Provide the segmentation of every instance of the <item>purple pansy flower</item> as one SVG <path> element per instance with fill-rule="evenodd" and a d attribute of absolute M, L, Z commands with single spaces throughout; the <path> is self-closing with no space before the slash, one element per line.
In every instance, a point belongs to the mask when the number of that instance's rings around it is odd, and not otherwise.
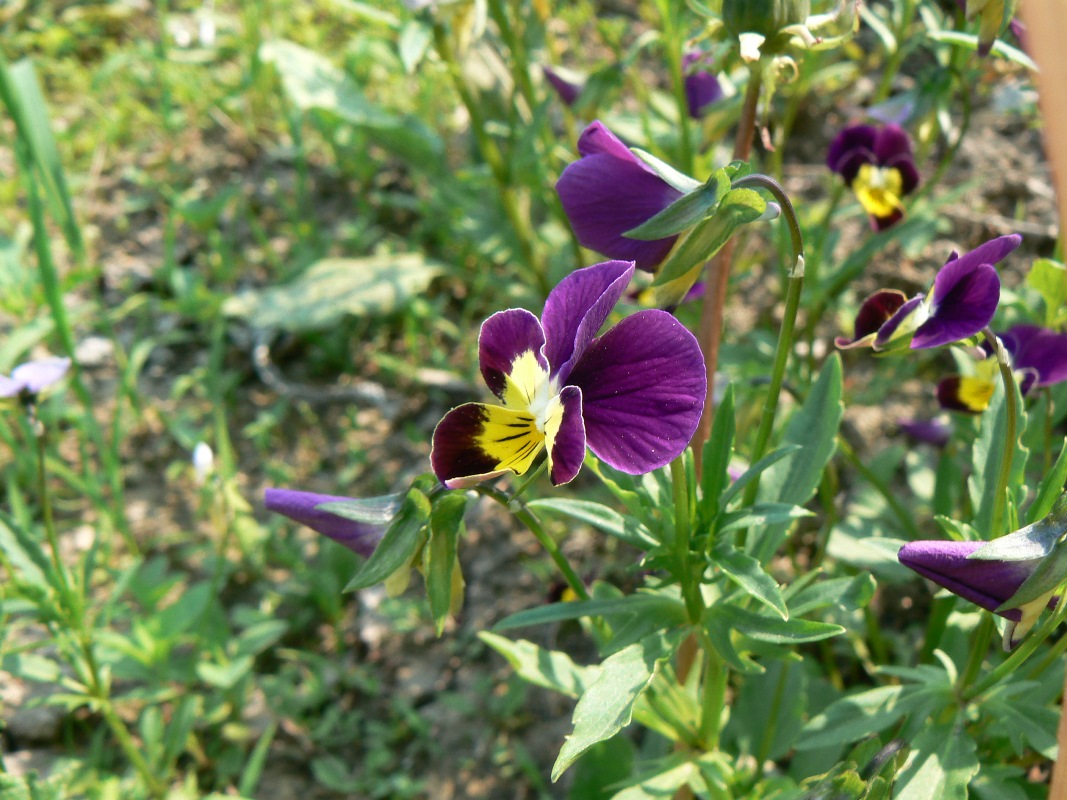
<path fill-rule="evenodd" d="M 920 419 L 903 419 L 898 421 L 898 426 L 901 432 L 916 441 L 929 444 L 935 447 L 944 447 L 951 438 L 952 428 L 945 420 L 937 418 L 924 420 Z"/>
<path fill-rule="evenodd" d="M 24 363 L 14 368 L 10 376 L 0 375 L 0 398 L 19 397 L 31 398 L 60 381 L 69 369 L 71 362 L 70 358 L 47 358 Z"/>
<path fill-rule="evenodd" d="M 598 120 L 584 130 L 578 141 L 580 159 L 565 168 L 556 186 L 563 208 L 580 243 L 585 247 L 615 259 L 634 261 L 638 269 L 651 271 L 662 262 L 674 245 L 677 236 L 648 241 L 625 238 L 623 234 L 647 221 L 682 196 L 682 192 L 672 186 L 635 155 Z"/>
<path fill-rule="evenodd" d="M 1047 595 L 1022 607 L 998 610 L 1005 603 L 1012 598 L 1041 562 L 1040 558 L 1025 560 L 983 560 L 968 558 L 988 543 L 977 541 L 916 541 L 907 544 L 899 551 L 898 558 L 901 563 L 928 579 L 959 596 L 1012 622 L 1005 636 L 1005 646 L 1012 647 L 1031 628 L 1042 610 L 1056 602 Z"/>
<path fill-rule="evenodd" d="M 914 163 L 909 139 L 903 128 L 890 123 L 880 129 L 870 125 L 855 125 L 843 129 L 831 143 L 827 157 L 827 166 L 844 179 L 870 217 L 872 226 L 877 230 L 883 230 L 903 218 L 902 198 L 914 190 L 919 184 L 919 175 Z"/>
<path fill-rule="evenodd" d="M 1015 249 L 1021 241 L 1020 235 L 1011 234 L 988 241 L 961 257 L 954 251 L 935 278 L 933 289 L 925 295 L 921 294 L 906 300 L 903 294 L 894 290 L 880 290 L 865 300 L 857 317 L 855 333 L 852 339 L 838 338 L 836 345 L 841 348 L 871 346 L 877 351 L 902 348 L 927 349 L 957 342 L 974 336 L 989 324 L 999 303 L 1000 281 L 994 265 Z"/>
<path fill-rule="evenodd" d="M 542 69 L 545 78 L 548 83 L 556 92 L 563 103 L 569 107 L 573 106 L 581 93 L 583 86 L 581 82 L 571 77 L 569 73 L 565 74 L 561 71 L 548 65 L 543 65 Z"/>
<path fill-rule="evenodd" d="M 713 62 L 711 55 L 705 51 L 693 50 L 683 56 L 682 66 L 684 75 L 684 86 L 689 114 L 692 119 L 700 119 L 707 107 L 723 98 L 723 91 L 715 74 L 710 69 Z"/>
<path fill-rule="evenodd" d="M 350 501 L 355 498 L 327 495 L 295 490 L 270 488 L 265 491 L 264 504 L 269 511 L 279 513 L 324 535 L 366 558 L 370 556 L 383 537 L 387 526 L 353 521 L 317 507 L 326 503 Z"/>
<path fill-rule="evenodd" d="M 629 474 L 642 474 L 669 463 L 687 447 L 702 412 L 707 387 L 703 358 L 695 337 L 670 314 L 650 308 L 629 316 L 597 338 L 598 331 L 626 289 L 634 270 L 633 262 L 609 261 L 573 272 L 550 292 L 541 319 L 521 308 L 497 312 L 482 325 L 479 340 L 481 374 L 502 405 L 469 403 L 450 410 L 434 430 L 431 460 L 434 473 L 449 489 L 469 486 L 511 471 L 521 475 L 531 467 L 543 448 L 547 451 L 550 478 L 556 486 L 574 479 L 581 467 L 587 445 L 604 463 Z"/>

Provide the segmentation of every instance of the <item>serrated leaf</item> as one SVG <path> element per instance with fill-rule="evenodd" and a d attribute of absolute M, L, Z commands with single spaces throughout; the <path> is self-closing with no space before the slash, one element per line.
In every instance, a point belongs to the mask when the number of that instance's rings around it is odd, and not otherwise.
<path fill-rule="evenodd" d="M 429 522 L 431 507 L 429 499 L 418 488 L 410 488 L 399 511 L 371 556 L 362 566 L 358 573 L 345 587 L 344 592 L 356 591 L 386 580 L 399 570 L 406 567 L 423 541 L 425 528 Z"/>
<path fill-rule="evenodd" d="M 673 640 L 657 633 L 604 659 L 599 676 L 580 697 L 573 715 L 574 730 L 566 739 L 552 769 L 551 778 L 554 783 L 570 765 L 595 744 L 613 736 L 629 723 L 632 717 L 634 704 L 651 682 L 659 666 L 674 650 Z"/>
<path fill-rule="evenodd" d="M 730 189 L 730 181 L 724 169 L 720 169 L 713 173 L 706 183 L 679 198 L 640 225 L 623 233 L 624 237 L 644 241 L 656 240 L 670 237 L 694 226 L 711 214 Z"/>
<path fill-rule="evenodd" d="M 458 566 L 457 561 L 458 541 L 464 531 L 464 516 L 468 503 L 466 492 L 451 492 L 435 499 L 430 516 L 430 537 L 424 552 L 424 572 L 430 609 L 438 637 L 443 633 L 445 623 L 453 604 L 454 574 Z"/>
<path fill-rule="evenodd" d="M 388 314 L 400 309 L 425 290 L 442 269 L 416 253 L 404 254 L 384 254 L 361 258 L 328 258 L 316 262 L 298 277 L 286 284 L 247 291 L 226 299 L 222 312 L 228 316 L 242 318 L 255 328 L 297 332 L 328 329 L 336 325 L 346 315 L 363 316 Z"/>
<path fill-rule="evenodd" d="M 482 641 L 506 659 L 521 678 L 529 683 L 549 689 L 571 697 L 579 697 L 599 674 L 599 667 L 577 666 L 566 653 L 548 650 L 526 640 L 511 640 L 494 633 L 483 631 L 477 635 Z"/>
<path fill-rule="evenodd" d="M 647 528 L 631 516 L 625 516 L 608 507 L 596 502 L 556 497 L 532 500 L 526 504 L 530 509 L 538 512 L 547 511 L 551 513 L 561 514 L 589 525 L 599 530 L 644 550 L 655 546 L 659 543 Z"/>
<path fill-rule="evenodd" d="M 713 564 L 723 571 L 731 580 L 742 588 L 750 595 L 778 614 L 783 619 L 788 619 L 789 613 L 784 601 L 779 585 L 763 568 L 755 558 L 728 546 L 723 546 L 713 551 Z"/>

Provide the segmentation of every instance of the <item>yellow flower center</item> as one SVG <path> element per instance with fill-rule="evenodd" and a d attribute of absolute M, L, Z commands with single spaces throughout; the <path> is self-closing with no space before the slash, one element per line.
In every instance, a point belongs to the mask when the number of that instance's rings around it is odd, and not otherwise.
<path fill-rule="evenodd" d="M 852 187 L 859 202 L 868 214 L 881 219 L 890 217 L 903 209 L 900 198 L 902 193 L 903 182 L 901 172 L 896 167 L 880 167 L 865 163 L 860 169 Z"/>

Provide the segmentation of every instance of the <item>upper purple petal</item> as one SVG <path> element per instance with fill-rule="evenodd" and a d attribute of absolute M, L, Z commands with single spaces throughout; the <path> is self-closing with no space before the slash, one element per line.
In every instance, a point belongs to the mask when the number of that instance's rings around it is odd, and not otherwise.
<path fill-rule="evenodd" d="M 1059 333 L 1034 326 L 1017 326 L 1004 335 L 1013 339 L 1017 348 L 1013 351 L 1015 367 L 1020 370 L 1033 370 L 1037 377 L 1033 384 L 1037 388 L 1053 385 L 1067 380 L 1067 334 Z"/>
<path fill-rule="evenodd" d="M 875 127 L 868 125 L 856 125 L 847 127 L 840 132 L 830 144 L 826 163 L 830 170 L 840 175 L 851 185 L 863 164 L 875 163 L 876 159 L 874 149 L 878 132 Z"/>
<path fill-rule="evenodd" d="M 284 489 L 267 489 L 264 496 L 264 505 L 268 510 L 282 514 L 334 540 L 364 557 L 369 557 L 384 535 L 385 527 L 350 520 L 316 508 L 320 504 L 331 502 L 352 500 L 353 498 Z"/>
<path fill-rule="evenodd" d="M 487 385 L 496 396 L 503 400 L 506 379 L 516 358 L 527 352 L 535 353 L 540 364 L 547 372 L 548 364 L 544 354 L 545 334 L 535 314 L 523 309 L 509 309 L 493 314 L 482 324 L 479 336 L 479 352 L 480 370 Z"/>
<path fill-rule="evenodd" d="M 583 132 L 578 145 L 583 158 L 566 166 L 555 188 L 575 234 L 582 245 L 612 258 L 634 261 L 639 269 L 652 270 L 666 257 L 677 237 L 647 241 L 625 238 L 623 234 L 645 222 L 683 195 L 668 184 L 632 153 L 600 123 L 596 121 Z"/>
<path fill-rule="evenodd" d="M 659 310 L 652 309 L 639 312 L 625 319 L 594 342 L 574 366 L 568 382 L 582 389 L 587 444 L 596 455 L 611 466 L 629 474 L 641 474 L 665 465 L 681 453 L 693 437 L 703 409 L 707 388 L 704 360 L 695 337 L 671 315 Z"/>
<path fill-rule="evenodd" d="M 635 269 L 633 262 L 609 261 L 574 271 L 567 276 L 549 293 L 542 316 L 541 325 L 544 329 L 545 351 L 552 375 L 559 378 L 560 384 L 565 383 L 574 363 L 594 339 L 629 284 Z"/>
<path fill-rule="evenodd" d="M 910 140 L 907 134 L 898 124 L 888 124 L 877 135 L 874 147 L 875 159 L 880 166 L 896 168 L 900 172 L 902 180 L 902 194 L 907 195 L 916 188 L 919 182 L 918 172 L 914 164 Z"/>
<path fill-rule="evenodd" d="M 995 265 L 1019 246 L 1022 240 L 1021 236 L 1017 234 L 1010 234 L 1001 236 L 986 242 L 962 256 L 953 251 L 945 265 L 939 273 L 935 283 L 934 296 L 936 304 L 938 295 L 937 281 L 943 280 L 941 274 L 955 261 L 957 269 L 966 269 L 981 264 Z"/>
<path fill-rule="evenodd" d="M 47 358 L 24 363 L 16 367 L 11 374 L 11 379 L 17 383 L 24 390 L 32 394 L 36 394 L 61 380 L 68 370 L 72 361 L 68 358 Z"/>
<path fill-rule="evenodd" d="M 992 612 L 1012 597 L 1041 560 L 1014 561 L 969 560 L 968 556 L 987 543 L 963 541 L 917 541 L 906 544 L 897 555 L 901 563 L 952 592 Z M 1019 609 L 1010 609 L 999 613 L 1003 617 L 1017 621 L 1022 618 Z"/>

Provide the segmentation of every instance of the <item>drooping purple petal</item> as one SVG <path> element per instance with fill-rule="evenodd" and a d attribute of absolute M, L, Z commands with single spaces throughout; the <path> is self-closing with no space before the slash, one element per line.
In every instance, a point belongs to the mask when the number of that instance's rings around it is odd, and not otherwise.
<path fill-rule="evenodd" d="M 871 346 L 880 328 L 890 320 L 907 301 L 906 294 L 897 290 L 883 289 L 875 292 L 865 299 L 856 317 L 853 337 L 849 339 L 845 337 L 837 337 L 834 344 L 840 349 L 847 349 L 864 346 Z"/>
<path fill-rule="evenodd" d="M 542 67 L 546 81 L 551 85 L 558 95 L 563 103 L 568 106 L 573 106 L 580 94 L 582 89 L 582 84 L 576 81 L 568 79 L 555 69 L 548 65 Z"/>
<path fill-rule="evenodd" d="M 969 560 L 968 556 L 986 544 L 985 542 L 941 541 L 917 541 L 906 544 L 898 553 L 899 561 L 919 574 L 982 608 L 996 612 L 997 608 L 1012 597 L 1040 562 L 1040 559 L 1020 561 Z M 1018 622 L 1022 617 L 1020 609 L 1009 609 L 998 613 L 1005 618 Z"/>
<path fill-rule="evenodd" d="M 584 417 L 588 447 L 600 458 L 613 467 L 629 474 L 641 474 L 665 465 L 679 455 L 689 443 L 701 416 L 707 388 L 704 360 L 695 337 L 671 315 L 659 310 L 644 310 L 625 319 L 594 342 L 574 366 L 568 382 L 582 389 Z"/>
<path fill-rule="evenodd" d="M 575 386 L 565 386 L 558 398 L 561 407 L 558 419 L 550 418 L 546 423 L 546 438 L 545 443 L 548 450 L 549 470 L 550 479 L 554 485 L 560 485 L 570 482 L 579 472 L 584 460 L 586 445 L 586 436 L 583 418 L 583 401 L 581 389 Z"/>
<path fill-rule="evenodd" d="M 902 181 L 902 194 L 907 195 L 915 189 L 919 182 L 919 174 L 914 164 L 910 140 L 907 134 L 899 125 L 889 124 L 879 131 L 875 141 L 874 150 L 876 162 L 881 166 L 894 168 L 899 171 Z"/>
<path fill-rule="evenodd" d="M 651 271 L 666 257 L 677 237 L 647 241 L 625 238 L 623 234 L 645 222 L 683 195 L 668 184 L 632 153 L 598 121 L 587 128 L 579 140 L 580 159 L 565 168 L 556 186 L 563 208 L 579 241 L 583 246 L 612 258 L 636 262 L 636 268 Z"/>
<path fill-rule="evenodd" d="M 683 58 L 684 86 L 689 116 L 693 119 L 700 119 L 706 108 L 722 98 L 723 92 L 717 78 L 710 68 L 712 61 L 710 54 L 697 50 L 685 54 Z"/>
<path fill-rule="evenodd" d="M 1000 298 L 1000 280 L 995 268 L 987 263 L 975 264 L 965 256 L 947 265 L 939 272 L 935 282 L 930 318 L 917 328 L 910 345 L 912 349 L 927 349 L 966 339 L 977 334 L 990 323 L 995 313 Z"/>
<path fill-rule="evenodd" d="M 926 297 L 920 294 L 910 299 L 898 308 L 896 312 L 879 328 L 873 344 L 875 350 L 885 349 L 896 337 L 899 332 L 905 331 L 913 324 L 912 317 L 920 312 Z"/>
<path fill-rule="evenodd" d="M 528 353 L 532 353 L 541 369 L 547 372 L 549 368 L 544 352 L 545 334 L 536 316 L 525 309 L 510 309 L 493 314 L 482 324 L 479 336 L 479 357 L 481 373 L 488 387 L 499 398 L 506 401 L 505 395 L 507 380 L 517 359 Z"/>
<path fill-rule="evenodd" d="M 934 418 L 929 420 L 913 419 L 906 419 L 898 421 L 898 426 L 900 430 L 913 440 L 931 445 L 935 447 L 945 447 L 952 435 L 952 426 L 942 419 Z"/>
<path fill-rule="evenodd" d="M 849 185 L 854 181 L 862 165 L 876 163 L 874 149 L 878 131 L 875 127 L 868 125 L 856 125 L 847 127 L 840 132 L 830 144 L 826 163 L 830 170 L 842 176 Z"/>
<path fill-rule="evenodd" d="M 270 511 L 281 514 L 322 534 L 364 557 L 369 557 L 384 535 L 385 527 L 351 520 L 317 508 L 321 504 L 340 501 L 348 501 L 354 498 L 283 489 L 267 489 L 264 496 L 264 505 Z"/>
<path fill-rule="evenodd" d="M 635 267 L 632 262 L 608 261 L 571 272 L 550 292 L 543 311 L 541 324 L 546 342 L 545 352 L 552 376 L 565 385 L 574 363 L 591 343 L 625 291 L 633 275 Z"/>

